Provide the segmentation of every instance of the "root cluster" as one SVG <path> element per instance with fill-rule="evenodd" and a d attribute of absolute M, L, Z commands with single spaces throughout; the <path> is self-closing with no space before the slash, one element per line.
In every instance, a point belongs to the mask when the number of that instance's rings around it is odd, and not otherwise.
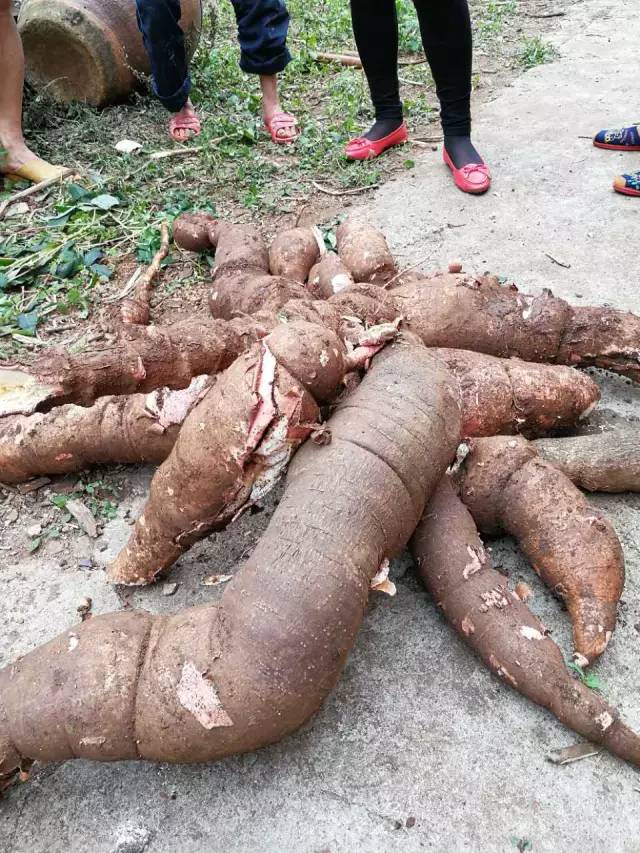
<path fill-rule="evenodd" d="M 615 709 L 573 677 L 548 632 L 492 565 L 479 535 L 513 534 L 539 577 L 564 599 L 573 626 L 575 659 L 585 667 L 604 652 L 613 634 L 624 581 L 624 554 L 612 525 L 580 492 L 636 490 L 640 479 L 636 431 L 592 437 L 545 437 L 576 428 L 599 402 L 598 386 L 577 368 L 596 365 L 640 381 L 640 318 L 608 308 L 576 308 L 546 292 L 532 298 L 490 276 L 398 271 L 383 234 L 359 219 L 346 220 L 337 232 L 337 253 L 327 252 L 317 228 L 282 230 L 268 248 L 257 228 L 217 220 L 207 214 L 185 214 L 174 223 L 173 240 L 187 251 L 216 251 L 208 302 L 211 315 L 164 326 L 148 325 L 154 278 L 169 245 L 166 233 L 158 256 L 120 312 L 118 332 L 111 344 L 80 354 L 50 351 L 31 364 L 0 365 L 0 482 L 19 483 L 35 476 L 73 472 L 94 464 L 147 462 L 158 465 L 147 500 L 127 544 L 106 572 L 110 583 L 140 585 L 156 582 L 198 540 L 225 527 L 269 492 L 288 469 L 285 494 L 253 554 L 237 571 L 220 602 L 166 617 L 131 611 L 92 618 L 0 671 L 0 784 L 10 782 L 33 760 L 145 758 L 159 761 L 200 762 L 262 747 L 295 730 L 316 712 L 338 679 L 363 617 L 370 587 L 384 586 L 388 561 L 410 543 L 421 579 L 451 624 L 502 680 L 557 716 L 566 726 L 640 766 L 640 738 L 622 723 Z"/>

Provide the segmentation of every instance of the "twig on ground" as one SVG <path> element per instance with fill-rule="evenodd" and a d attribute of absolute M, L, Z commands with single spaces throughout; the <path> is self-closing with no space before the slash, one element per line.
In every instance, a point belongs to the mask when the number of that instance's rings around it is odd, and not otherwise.
<path fill-rule="evenodd" d="M 35 194 L 61 181 L 65 178 L 73 174 L 75 170 L 68 168 L 62 171 L 59 175 L 40 182 L 29 187 L 14 194 L 0 204 L 0 221 L 4 216 L 7 209 L 17 201 Z"/>
<path fill-rule="evenodd" d="M 567 269 L 571 269 L 571 264 L 562 261 L 554 257 L 550 253 L 544 252 L 545 256 L 551 260 L 555 264 L 563 268 Z"/>
<path fill-rule="evenodd" d="M 391 284 L 398 280 L 404 274 L 415 269 L 430 258 L 431 254 L 430 252 L 429 254 L 422 257 L 416 262 L 407 267 L 404 268 L 397 273 L 383 285 L 384 289 L 388 288 Z"/>
<path fill-rule="evenodd" d="M 378 188 L 380 185 L 377 183 L 362 187 L 339 190 L 326 187 L 313 180 L 312 184 L 315 189 L 320 192 L 328 195 L 337 197 L 341 196 L 352 195 Z"/>

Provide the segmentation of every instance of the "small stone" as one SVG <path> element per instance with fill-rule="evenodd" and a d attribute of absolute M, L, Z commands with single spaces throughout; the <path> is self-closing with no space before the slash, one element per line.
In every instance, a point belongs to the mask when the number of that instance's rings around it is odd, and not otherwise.
<path fill-rule="evenodd" d="M 416 818 L 413 816 L 409 816 L 406 821 L 406 824 L 405 824 L 407 828 L 412 828 L 415 826 L 416 822 Z"/>
<path fill-rule="evenodd" d="M 18 510 L 14 509 L 9 510 L 5 515 L 4 519 L 6 524 L 11 524 L 18 520 L 19 515 Z"/>
<path fill-rule="evenodd" d="M 463 266 L 460 261 L 453 261 L 449 263 L 448 268 L 449 273 L 454 274 L 458 274 L 462 272 Z"/>
<path fill-rule="evenodd" d="M 35 538 L 39 537 L 42 533 L 42 527 L 40 524 L 30 525 L 26 532 L 30 538 Z"/>
<path fill-rule="evenodd" d="M 164 596 L 170 596 L 174 595 L 178 588 L 178 583 L 164 583 L 162 592 Z"/>
<path fill-rule="evenodd" d="M 80 568 L 85 569 L 93 569 L 94 565 L 92 560 L 88 558 L 84 558 L 86 559 L 81 559 L 78 564 Z"/>

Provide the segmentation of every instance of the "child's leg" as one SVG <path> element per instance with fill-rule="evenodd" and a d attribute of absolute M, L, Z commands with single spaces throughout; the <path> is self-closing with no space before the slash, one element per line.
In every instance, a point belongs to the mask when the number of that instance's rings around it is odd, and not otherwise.
<path fill-rule="evenodd" d="M 263 113 L 265 121 L 275 141 L 289 142 L 296 138 L 297 134 L 295 119 L 283 111 L 279 100 L 277 82 L 277 74 L 284 70 L 291 58 L 287 45 L 287 37 L 289 24 L 289 15 L 284 0 L 232 0 L 236 16 L 241 53 L 240 66 L 245 72 L 259 75 L 263 97 Z"/>
<path fill-rule="evenodd" d="M 199 131 L 199 123 L 189 99 L 191 84 L 184 34 L 179 24 L 181 16 L 181 7 L 180 0 L 136 0 L 138 24 L 141 31 L 152 69 L 153 91 L 165 108 L 175 114 L 170 125 L 172 134 L 176 140 L 183 141 Z"/>

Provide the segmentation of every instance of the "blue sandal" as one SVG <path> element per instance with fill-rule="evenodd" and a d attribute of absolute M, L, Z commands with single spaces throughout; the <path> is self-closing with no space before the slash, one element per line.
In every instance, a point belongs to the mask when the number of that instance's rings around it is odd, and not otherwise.
<path fill-rule="evenodd" d="M 640 125 L 633 125 L 627 128 L 603 130 L 596 135 L 593 141 L 594 146 L 604 149 L 623 151 L 640 151 Z"/>
<path fill-rule="evenodd" d="M 631 174 L 627 174 L 616 177 L 613 184 L 613 187 L 615 191 L 626 195 L 640 197 L 640 171 Z"/>

